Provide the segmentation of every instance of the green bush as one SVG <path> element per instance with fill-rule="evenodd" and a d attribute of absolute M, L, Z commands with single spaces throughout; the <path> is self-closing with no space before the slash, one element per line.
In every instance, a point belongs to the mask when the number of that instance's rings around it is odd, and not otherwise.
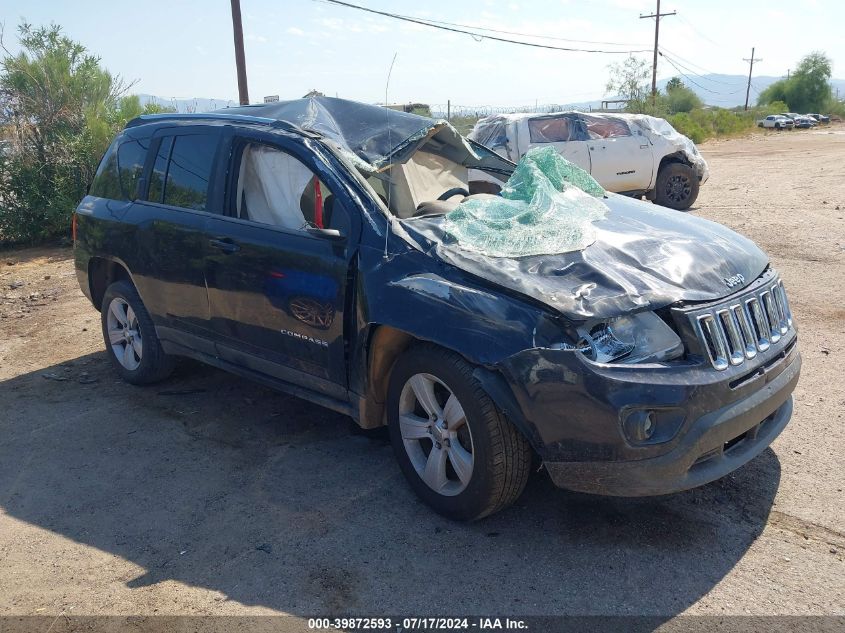
<path fill-rule="evenodd" d="M 697 144 L 709 138 L 733 135 L 750 130 L 756 123 L 756 119 L 759 113 L 755 111 L 736 111 L 719 108 L 694 109 L 689 113 L 679 113 L 668 117 L 668 121 L 680 132 L 688 137 Z"/>
<path fill-rule="evenodd" d="M 120 97 L 125 90 L 122 81 L 101 67 L 99 58 L 87 52 L 82 45 L 64 36 L 58 26 L 34 28 L 25 23 L 19 27 L 21 52 L 16 55 L 7 55 L 0 63 L 0 135 L 5 141 L 0 151 L 0 244 L 32 243 L 69 235 L 71 214 L 85 193 L 103 153 L 114 135 L 131 117 L 160 109 L 155 107 L 142 108 L 137 97 Z"/>
<path fill-rule="evenodd" d="M 708 136 L 705 130 L 689 113 L 683 112 L 671 116 L 667 119 L 673 127 L 679 132 L 690 138 L 694 143 L 699 143 L 705 140 Z"/>

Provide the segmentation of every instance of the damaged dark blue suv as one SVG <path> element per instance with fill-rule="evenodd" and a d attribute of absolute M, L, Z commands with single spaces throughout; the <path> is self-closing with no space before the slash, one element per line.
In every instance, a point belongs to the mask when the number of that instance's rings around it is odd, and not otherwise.
<path fill-rule="evenodd" d="M 129 123 L 106 152 L 90 190 L 74 215 L 76 268 L 81 288 L 101 313 L 104 339 L 117 373 L 139 385 L 166 378 L 176 356 L 190 356 L 342 412 L 367 429 L 387 425 L 399 464 L 414 490 L 439 513 L 458 519 L 478 519 L 504 508 L 522 493 L 535 454 L 559 487 L 610 495 L 655 495 L 687 489 L 721 477 L 760 454 L 787 425 L 800 366 L 795 327 L 782 282 L 764 254 L 749 240 L 715 223 L 604 192 L 588 175 L 552 155 L 530 152 L 516 165 L 460 135 L 446 122 L 348 101 L 323 97 L 229 109 L 217 114 L 144 116 Z M 468 169 L 484 170 L 502 185 L 469 183 Z"/>

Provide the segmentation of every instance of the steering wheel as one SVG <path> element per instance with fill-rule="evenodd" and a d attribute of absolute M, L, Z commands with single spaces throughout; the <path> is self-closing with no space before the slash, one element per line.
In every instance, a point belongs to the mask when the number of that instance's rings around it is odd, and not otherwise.
<path fill-rule="evenodd" d="M 448 190 L 439 196 L 437 200 L 441 201 L 445 201 L 453 196 L 458 195 L 462 195 L 466 197 L 470 195 L 468 190 L 464 188 L 460 187 L 455 187 Z"/>

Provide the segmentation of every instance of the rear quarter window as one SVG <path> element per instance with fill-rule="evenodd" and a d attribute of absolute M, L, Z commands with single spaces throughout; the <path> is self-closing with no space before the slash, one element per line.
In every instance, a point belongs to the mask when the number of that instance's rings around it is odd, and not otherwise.
<path fill-rule="evenodd" d="M 103 158 L 91 186 L 90 193 L 95 196 L 117 200 L 134 200 L 138 195 L 138 186 L 143 170 L 149 144 L 148 140 L 129 139 L 111 146 Z"/>

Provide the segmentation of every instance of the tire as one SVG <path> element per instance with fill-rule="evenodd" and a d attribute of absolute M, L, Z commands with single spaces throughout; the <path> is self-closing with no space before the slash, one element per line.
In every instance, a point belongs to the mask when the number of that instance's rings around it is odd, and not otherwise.
<path fill-rule="evenodd" d="M 700 183 L 694 171 L 690 166 L 680 163 L 673 162 L 664 164 L 660 169 L 656 183 L 655 202 L 660 205 L 677 210 L 687 210 L 695 201 L 699 193 Z"/>
<path fill-rule="evenodd" d="M 104 340 L 107 352 L 117 373 L 127 382 L 137 385 L 149 384 L 160 381 L 169 376 L 174 367 L 174 361 L 172 357 L 165 354 L 157 337 L 153 323 L 136 290 L 130 282 L 122 280 L 110 285 L 104 294 L 101 310 L 101 321 Z"/>
<path fill-rule="evenodd" d="M 421 345 L 410 349 L 401 356 L 393 368 L 388 388 L 388 423 L 391 443 L 402 472 L 417 495 L 439 514 L 455 520 L 471 521 L 490 515 L 512 504 L 521 495 L 530 474 L 532 453 L 529 443 L 499 411 L 473 375 L 474 367 L 458 355 L 433 346 Z M 433 409 L 438 412 L 434 423 L 426 411 Z"/>
<path fill-rule="evenodd" d="M 778 130 L 782 129 L 781 128 L 781 124 L 779 123 L 775 123 L 774 128 Z"/>

